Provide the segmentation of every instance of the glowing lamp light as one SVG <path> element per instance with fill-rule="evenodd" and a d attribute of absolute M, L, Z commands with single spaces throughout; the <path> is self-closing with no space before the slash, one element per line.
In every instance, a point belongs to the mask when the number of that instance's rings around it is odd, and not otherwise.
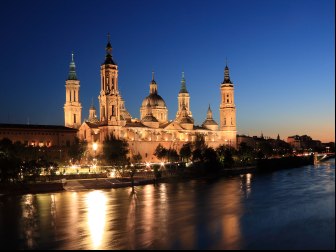
<path fill-rule="evenodd" d="M 95 141 L 95 143 L 93 143 L 93 150 L 96 151 L 98 147 L 98 145 Z"/>

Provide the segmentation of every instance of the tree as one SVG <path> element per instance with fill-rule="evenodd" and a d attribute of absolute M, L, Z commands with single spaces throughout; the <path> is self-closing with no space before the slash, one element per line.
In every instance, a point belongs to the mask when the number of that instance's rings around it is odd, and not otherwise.
<path fill-rule="evenodd" d="M 119 139 L 118 139 L 112 134 L 110 134 L 110 135 L 106 137 L 103 143 L 103 151 L 106 161 L 111 164 L 114 164 L 118 166 L 125 165 L 129 163 L 129 160 L 127 159 L 127 155 L 129 151 L 127 141 Z"/>
<path fill-rule="evenodd" d="M 169 151 L 160 144 L 156 147 L 154 154 L 157 158 L 161 160 L 167 157 L 168 152 Z"/>
<path fill-rule="evenodd" d="M 170 149 L 167 151 L 167 155 L 168 161 L 176 162 L 177 160 L 178 162 L 179 156 L 176 150 L 174 149 Z"/>
<path fill-rule="evenodd" d="M 140 163 L 142 159 L 142 157 L 140 153 L 138 153 L 132 156 L 132 162 L 135 163 Z"/>
<path fill-rule="evenodd" d="M 219 164 L 216 151 L 211 147 L 209 147 L 205 149 L 203 154 L 205 165 L 206 168 L 207 166 L 207 170 L 205 171 L 217 171 L 219 167 Z"/>
<path fill-rule="evenodd" d="M 219 161 L 223 166 L 224 162 L 225 154 L 226 147 L 227 146 L 221 145 L 216 148 L 216 153 Z"/>
<path fill-rule="evenodd" d="M 232 150 L 228 148 L 226 150 L 225 148 L 224 155 L 224 167 L 231 167 L 233 166 L 234 162 L 232 154 Z"/>
<path fill-rule="evenodd" d="M 73 145 L 70 146 L 68 153 L 71 159 L 76 162 L 76 161 L 80 161 L 84 154 L 87 147 L 87 143 L 83 141 L 80 141 L 78 137 L 76 137 Z"/>
<path fill-rule="evenodd" d="M 6 182 L 13 182 L 17 181 L 20 171 L 21 159 L 17 157 L 18 151 L 18 150 L 14 144 L 12 144 L 11 140 L 5 138 L 0 141 L 0 181 L 1 183 Z"/>
<path fill-rule="evenodd" d="M 204 135 L 197 133 L 196 132 L 195 139 L 195 140 L 193 144 L 194 149 L 198 149 L 202 151 L 207 147 L 206 143 L 205 142 Z"/>
<path fill-rule="evenodd" d="M 182 161 L 186 161 L 187 162 L 190 158 L 192 154 L 192 152 L 191 147 L 192 147 L 190 142 L 184 144 L 183 145 L 180 150 L 180 153 L 179 153 L 182 159 Z"/>
<path fill-rule="evenodd" d="M 197 162 L 197 161 L 201 162 L 203 161 L 203 157 L 202 152 L 200 149 L 195 149 L 192 153 L 192 160 L 193 162 Z"/>

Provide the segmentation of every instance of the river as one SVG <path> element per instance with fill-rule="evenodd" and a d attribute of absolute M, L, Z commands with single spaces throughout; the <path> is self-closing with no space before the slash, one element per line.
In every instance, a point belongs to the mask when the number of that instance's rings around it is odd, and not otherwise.
<path fill-rule="evenodd" d="M 138 186 L 133 194 L 130 188 L 55 193 L 0 196 L 0 249 L 7 249 L 335 249 L 335 158 L 320 164 L 262 174 L 248 174 L 209 180 L 194 180 L 185 182 Z"/>

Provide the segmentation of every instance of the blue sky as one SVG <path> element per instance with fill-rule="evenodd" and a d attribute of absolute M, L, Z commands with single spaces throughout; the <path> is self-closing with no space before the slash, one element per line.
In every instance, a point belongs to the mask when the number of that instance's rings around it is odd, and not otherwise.
<path fill-rule="evenodd" d="M 51 124 L 64 125 L 65 81 L 67 77 L 72 50 L 74 51 L 78 77 L 81 81 L 80 98 L 83 108 L 82 117 L 87 118 L 92 98 L 97 109 L 100 86 L 100 65 L 104 59 L 108 31 L 111 35 L 112 54 L 119 67 L 119 88 L 129 111 L 133 117 L 139 118 L 139 111 L 142 101 L 148 94 L 152 71 L 154 71 L 159 93 L 165 100 L 169 111 L 169 119 L 174 119 L 177 108 L 177 95 L 180 88 L 181 72 L 184 71 L 191 100 L 191 109 L 197 125 L 205 120 L 208 103 L 212 108 L 215 120 L 219 123 L 220 84 L 223 80 L 225 63 L 227 57 L 231 80 L 235 85 L 235 101 L 237 109 L 237 128 L 239 134 L 260 135 L 262 131 L 265 136 L 276 137 L 278 133 L 282 139 L 295 134 L 306 134 L 323 141 L 335 141 L 335 2 L 330 0 L 267 0 L 263 1 L 245 0 L 203 0 L 158 0 L 68 1 L 6 0 L 1 2 L 0 15 L 1 38 L 0 43 L 0 83 L 1 87 L 0 102 L 0 123 L 7 123 Z"/>

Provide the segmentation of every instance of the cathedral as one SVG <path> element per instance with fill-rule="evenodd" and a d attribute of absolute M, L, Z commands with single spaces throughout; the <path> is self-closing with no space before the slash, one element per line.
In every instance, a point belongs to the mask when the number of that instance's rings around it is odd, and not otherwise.
<path fill-rule="evenodd" d="M 230 79 L 228 65 L 224 70 L 224 79 L 220 86 L 221 102 L 219 106 L 220 118 L 219 126 L 213 119 L 212 111 L 209 105 L 205 119 L 201 126 L 195 125 L 190 106 L 190 98 L 183 72 L 179 93 L 177 97 L 178 107 L 175 118 L 171 120 L 168 119 L 168 108 L 163 98 L 159 95 L 158 86 L 152 72 L 152 79 L 149 84 L 149 95 L 143 99 L 140 109 L 140 119 L 133 118 L 127 110 L 125 104 L 118 87 L 118 66 L 113 59 L 110 39 L 107 40 L 105 60 L 100 67 L 100 92 L 98 96 L 99 106 L 99 116 L 97 116 L 96 109 L 92 104 L 89 110 L 89 118 L 81 123 L 81 116 L 82 108 L 79 97 L 80 82 L 77 78 L 73 53 L 69 73 L 65 86 L 66 92 L 66 101 L 64 105 L 65 126 L 78 129 L 78 136 L 80 140 L 87 141 L 89 150 L 92 155 L 97 155 L 102 152 L 102 147 L 104 140 L 108 135 L 113 134 L 118 138 L 126 140 L 129 145 L 129 156 L 140 154 L 144 162 L 154 162 L 158 161 L 154 155 L 156 147 L 160 144 L 167 149 L 173 148 L 178 152 L 184 143 L 195 141 L 197 133 L 203 135 L 207 145 L 215 148 L 221 145 L 227 145 L 236 148 L 236 110 L 234 100 L 234 86 Z"/>

